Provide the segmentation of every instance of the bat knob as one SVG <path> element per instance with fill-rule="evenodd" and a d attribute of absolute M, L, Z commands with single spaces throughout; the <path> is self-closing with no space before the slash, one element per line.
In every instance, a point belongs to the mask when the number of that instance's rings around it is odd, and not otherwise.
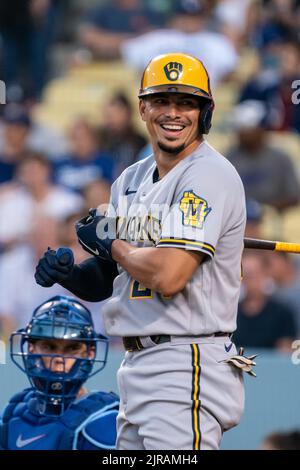
<path fill-rule="evenodd" d="M 71 249 L 62 247 L 57 250 L 56 256 L 59 263 L 60 264 L 64 266 L 71 265 L 74 263 L 74 257 L 73 253 Z"/>

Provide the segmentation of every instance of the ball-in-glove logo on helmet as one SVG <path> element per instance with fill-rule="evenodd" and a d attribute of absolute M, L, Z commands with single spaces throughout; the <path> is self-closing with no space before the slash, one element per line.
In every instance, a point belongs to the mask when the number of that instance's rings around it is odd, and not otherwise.
<path fill-rule="evenodd" d="M 164 68 L 165 73 L 169 81 L 177 81 L 180 76 L 182 72 L 183 68 L 182 64 L 178 62 L 169 62 Z"/>

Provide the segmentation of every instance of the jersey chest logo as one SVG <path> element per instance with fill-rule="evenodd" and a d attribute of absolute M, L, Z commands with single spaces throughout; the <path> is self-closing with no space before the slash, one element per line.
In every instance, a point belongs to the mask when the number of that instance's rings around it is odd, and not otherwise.
<path fill-rule="evenodd" d="M 194 193 L 191 189 L 187 191 L 184 191 L 183 196 L 180 201 L 180 209 L 182 213 L 182 224 L 185 226 L 190 226 L 194 228 L 198 228 L 202 229 L 205 219 L 212 209 L 208 206 L 208 202 L 203 198 Z"/>

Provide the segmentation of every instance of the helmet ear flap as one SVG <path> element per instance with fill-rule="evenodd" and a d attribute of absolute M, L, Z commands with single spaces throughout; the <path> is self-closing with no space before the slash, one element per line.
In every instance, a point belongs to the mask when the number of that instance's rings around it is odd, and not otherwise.
<path fill-rule="evenodd" d="M 202 134 L 208 134 L 211 127 L 212 115 L 213 113 L 214 105 L 213 101 L 209 101 L 204 104 L 201 108 L 201 110 L 199 120 L 199 132 Z"/>

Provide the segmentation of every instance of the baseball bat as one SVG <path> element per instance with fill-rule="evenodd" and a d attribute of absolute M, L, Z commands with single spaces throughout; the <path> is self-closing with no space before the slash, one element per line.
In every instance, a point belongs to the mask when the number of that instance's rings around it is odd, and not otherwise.
<path fill-rule="evenodd" d="M 249 249 L 258 249 L 276 251 L 280 251 L 290 253 L 296 253 L 300 254 L 300 243 L 281 242 L 277 241 L 273 241 L 257 239 L 248 238 L 244 238 L 244 248 Z"/>

